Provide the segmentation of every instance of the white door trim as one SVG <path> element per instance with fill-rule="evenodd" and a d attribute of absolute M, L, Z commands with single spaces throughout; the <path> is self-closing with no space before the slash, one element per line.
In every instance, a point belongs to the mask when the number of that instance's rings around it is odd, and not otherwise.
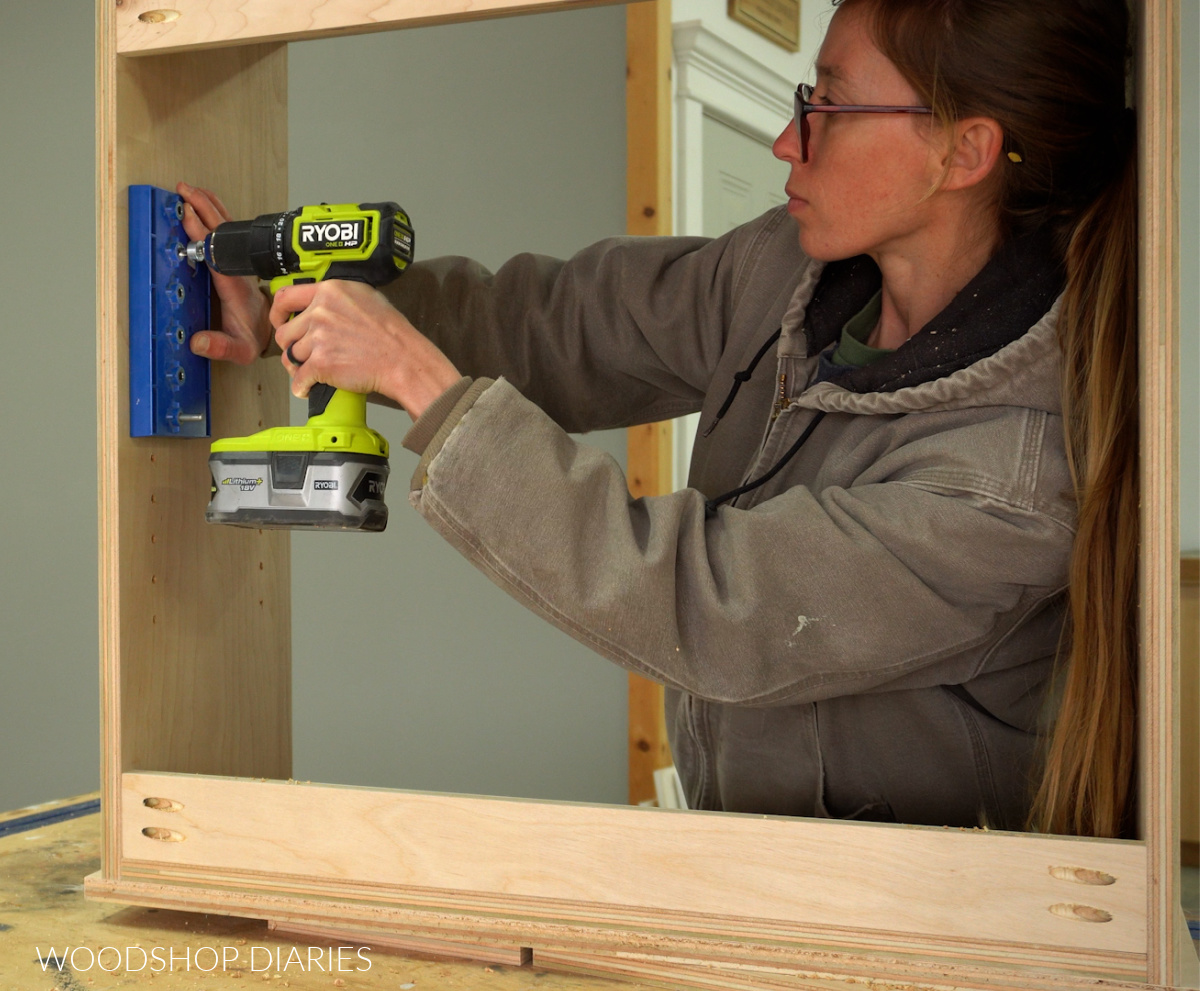
<path fill-rule="evenodd" d="M 701 176 L 702 150 L 701 119 L 705 114 L 769 144 L 792 115 L 792 93 L 796 83 L 780 76 L 704 27 L 700 20 L 673 24 L 673 48 L 675 64 L 676 138 L 676 232 L 682 235 L 698 235 L 702 232 L 703 202 Z"/>
<path fill-rule="evenodd" d="M 674 202 L 675 232 L 681 235 L 703 234 L 703 117 L 707 115 L 768 144 L 792 116 L 792 93 L 796 83 L 783 78 L 694 20 L 673 24 L 673 42 L 675 93 L 675 179 Z M 697 413 L 677 419 L 672 437 L 674 489 L 685 487 L 692 448 L 699 418 Z"/>

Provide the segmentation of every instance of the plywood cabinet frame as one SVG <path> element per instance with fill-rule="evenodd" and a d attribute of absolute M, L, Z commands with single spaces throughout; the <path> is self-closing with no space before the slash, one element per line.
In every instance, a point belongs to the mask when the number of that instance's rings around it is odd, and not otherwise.
<path fill-rule="evenodd" d="M 222 190 L 239 216 L 285 208 L 286 204 L 286 40 L 576 6 L 561 0 L 238 0 L 179 0 L 175 20 L 139 19 L 161 5 L 143 0 L 98 0 L 97 86 L 98 367 L 104 845 L 101 871 L 87 880 L 88 896 L 113 901 L 243 914 L 289 923 L 534 948 L 534 961 L 717 987 L 798 987 L 842 977 L 989 987 L 1084 987 L 1100 979 L 1165 985 L 1181 982 L 1190 949 L 1178 929 L 1177 263 L 1178 0 L 1140 0 L 1138 41 L 1141 178 L 1141 399 L 1143 490 L 1141 582 L 1142 840 L 1126 842 L 494 799 L 291 783 L 289 561 L 286 535 L 205 527 L 206 445 L 129 438 L 126 417 L 124 194 L 129 183 L 171 185 L 182 175 Z M 286 383 L 272 362 L 214 369 L 214 434 L 243 433 L 286 416 Z"/>

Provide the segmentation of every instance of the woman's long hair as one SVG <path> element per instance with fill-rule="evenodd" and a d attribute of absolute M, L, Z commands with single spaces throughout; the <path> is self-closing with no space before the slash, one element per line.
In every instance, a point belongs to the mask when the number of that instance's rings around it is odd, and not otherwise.
<path fill-rule="evenodd" d="M 997 120 L 1006 135 L 995 184 L 1001 236 L 1017 236 L 1038 228 L 1052 231 L 1066 268 L 1066 287 L 1057 328 L 1062 352 L 1064 429 L 1078 512 L 1078 528 L 1069 568 L 1069 611 L 1061 650 L 1058 710 L 1029 824 L 1039 831 L 1096 836 L 1127 836 L 1132 827 L 1136 726 L 1138 459 L 1136 311 L 1137 185 L 1134 113 L 1126 108 L 1129 16 L 1125 0 L 833 0 L 866 11 L 873 40 L 944 124 L 975 115 Z"/>

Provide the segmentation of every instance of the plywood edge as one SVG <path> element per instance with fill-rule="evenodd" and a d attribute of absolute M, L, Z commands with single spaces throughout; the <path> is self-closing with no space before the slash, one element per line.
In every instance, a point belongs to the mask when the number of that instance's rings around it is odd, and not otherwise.
<path fill-rule="evenodd" d="M 516 945 L 504 945 L 481 941 L 473 942 L 411 937 L 403 938 L 386 931 L 326 926 L 309 926 L 293 923 L 270 921 L 267 928 L 276 936 L 345 944 L 349 943 L 379 950 L 497 964 L 515 967 L 527 965 L 532 959 L 531 948 Z"/>
<path fill-rule="evenodd" d="M 118 4 L 116 23 L 116 50 L 123 55 L 162 54 L 264 42 L 287 42 L 484 19 L 608 4 L 621 0 L 383 0 L 265 0 L 252 4 L 231 4 L 223 0 L 174 0 L 168 5 L 159 0 L 126 0 Z M 169 6 L 171 19 L 163 19 L 160 11 Z"/>
<path fill-rule="evenodd" d="M 119 645 L 120 637 L 120 558 L 117 496 L 118 490 L 118 450 L 112 439 L 120 426 L 111 421 L 118 407 L 118 377 L 113 367 L 117 359 L 118 224 L 117 179 L 115 5 L 109 0 L 96 0 L 95 115 L 96 145 L 96 310 L 97 358 L 96 378 L 98 477 L 99 661 L 101 721 L 101 798 L 104 823 L 101 851 L 101 872 L 110 879 L 118 876 L 120 853 L 121 770 Z"/>
<path fill-rule="evenodd" d="M 873 987 L 880 978 L 869 975 L 849 974 L 817 966 L 793 967 L 760 964 L 722 965 L 700 959 L 625 952 L 614 953 L 576 952 L 548 949 L 535 952 L 535 960 L 540 967 L 559 968 L 598 977 L 616 977 L 664 983 L 668 986 L 707 989 L 711 991 L 835 991 L 839 989 L 861 987 L 865 978 Z M 886 977 L 888 991 L 969 991 L 1094 991 L 1102 983 L 1092 979 L 1029 973 L 967 974 L 948 969 L 931 974 Z M 1105 991 L 1168 991 L 1172 989 L 1109 979 L 1102 982 Z"/>
<path fill-rule="evenodd" d="M 332 931 L 371 947 L 380 932 L 399 942 L 433 940 L 480 944 L 506 942 L 532 949 L 534 966 L 552 965 L 556 957 L 567 967 L 571 960 L 600 957 L 624 961 L 633 976 L 648 978 L 656 963 L 669 965 L 684 961 L 713 970 L 767 970 L 834 975 L 856 983 L 897 980 L 957 987 L 1019 987 L 1027 991 L 1052 987 L 1093 988 L 1102 980 L 1106 986 L 1131 987 L 1144 974 L 1145 956 L 1074 954 L 1049 961 L 1028 948 L 997 946 L 988 962 L 973 957 L 966 946 L 898 945 L 864 940 L 839 946 L 793 939 L 757 937 L 747 934 L 733 940 L 723 933 L 692 933 L 678 925 L 652 931 L 605 921 L 514 918 L 495 911 L 475 915 L 431 908 L 405 908 L 387 904 L 336 902 L 307 896 L 231 890 L 228 886 L 179 886 L 127 878 L 113 883 L 93 874 L 85 885 L 89 897 L 99 901 L 272 919 L 278 928 L 290 931 Z"/>
<path fill-rule="evenodd" d="M 1178 403 L 1179 0 L 1143 0 L 1140 9 L 1138 75 L 1140 208 L 1139 303 L 1141 530 L 1139 634 L 1142 658 L 1140 674 L 1140 766 L 1142 826 L 1148 849 L 1148 979 L 1155 983 L 1175 984 L 1184 955 L 1193 951 L 1179 942 L 1174 919 L 1179 901 L 1179 695 Z"/>

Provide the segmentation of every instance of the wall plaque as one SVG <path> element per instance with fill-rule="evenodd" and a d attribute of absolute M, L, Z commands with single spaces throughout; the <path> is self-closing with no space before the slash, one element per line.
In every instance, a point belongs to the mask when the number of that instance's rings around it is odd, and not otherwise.
<path fill-rule="evenodd" d="M 800 0 L 728 0 L 728 10 L 729 16 L 791 52 L 799 52 L 800 28 Z"/>

